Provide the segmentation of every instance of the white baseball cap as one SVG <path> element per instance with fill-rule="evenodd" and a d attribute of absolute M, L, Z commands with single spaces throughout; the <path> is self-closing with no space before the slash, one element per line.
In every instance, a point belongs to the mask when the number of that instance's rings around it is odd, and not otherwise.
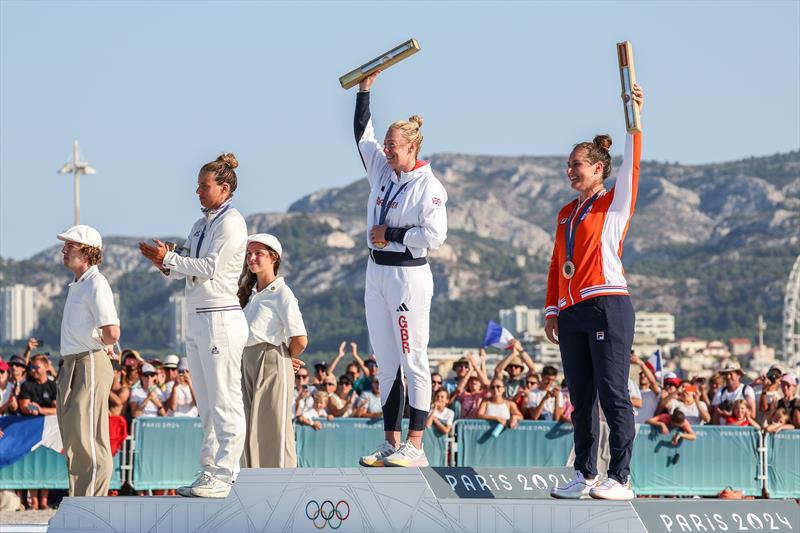
<path fill-rule="evenodd" d="M 180 356 L 173 354 L 169 354 L 164 358 L 163 368 L 170 368 L 174 369 L 178 368 L 180 360 Z"/>
<path fill-rule="evenodd" d="M 258 242 L 267 246 L 271 248 L 276 251 L 279 257 L 283 256 L 282 255 L 282 246 L 278 239 L 273 235 L 265 233 L 261 233 L 257 234 L 249 235 L 247 242 Z"/>
<path fill-rule="evenodd" d="M 57 236 L 58 239 L 64 241 L 70 241 L 91 246 L 100 249 L 102 248 L 102 239 L 100 233 L 95 229 L 87 225 L 75 225 Z"/>

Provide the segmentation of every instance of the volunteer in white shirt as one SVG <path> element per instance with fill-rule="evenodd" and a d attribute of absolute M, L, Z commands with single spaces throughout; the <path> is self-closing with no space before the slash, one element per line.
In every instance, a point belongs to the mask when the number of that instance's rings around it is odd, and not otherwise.
<path fill-rule="evenodd" d="M 277 276 L 283 251 L 280 241 L 271 234 L 256 234 L 248 237 L 246 260 L 238 296 L 248 322 L 249 334 L 242 360 L 242 384 L 247 429 L 243 460 L 244 466 L 251 468 L 293 468 L 297 466 L 294 429 L 292 425 L 294 373 L 304 364 L 298 358 L 307 347 L 307 334 L 296 298 L 282 277 Z"/>
<path fill-rule="evenodd" d="M 64 242 L 62 253 L 64 265 L 74 274 L 74 281 L 70 283 L 62 319 L 60 347 L 63 363 L 57 379 L 58 395 L 56 412 L 69 474 L 69 496 L 106 496 L 113 468 L 109 434 L 109 413 L 108 400 L 114 375 L 109 355 L 114 354 L 111 348 L 120 338 L 120 324 L 110 285 L 98 268 L 102 260 L 102 240 L 98 231 L 88 225 L 76 225 L 57 236 Z"/>
<path fill-rule="evenodd" d="M 248 334 L 247 323 L 237 298 L 238 280 L 244 260 L 247 232 L 245 220 L 232 205 L 232 196 L 237 187 L 235 168 L 239 165 L 233 154 L 224 154 L 200 168 L 196 190 L 204 214 L 193 226 L 183 246 L 173 252 L 161 241 L 154 240 L 155 245 L 140 243 L 140 251 L 171 279 L 186 279 L 185 295 L 188 307 L 187 355 L 193 379 L 198 409 L 203 422 L 204 438 L 200 454 L 201 473 L 191 485 L 177 488 L 181 496 L 223 498 L 227 496 L 238 474 L 245 437 L 245 421 L 241 387 L 241 357 Z"/>
<path fill-rule="evenodd" d="M 377 363 L 383 405 L 385 440 L 371 453 L 359 459 L 362 466 L 428 466 L 422 444 L 422 437 L 431 404 L 431 380 L 427 351 L 433 280 L 427 260 L 428 250 L 435 250 L 444 243 L 447 231 L 446 190 L 432 172 L 429 162 L 417 160 L 423 138 L 421 132 L 422 118 L 417 116 L 393 123 L 387 131 L 383 146 L 376 140 L 369 107 L 370 90 L 377 73 L 359 83 L 354 121 L 355 136 L 370 187 L 367 209 L 367 233 L 370 258 L 367 265 L 365 295 L 366 320 Z M 400 431 L 405 399 L 404 376 L 407 381 L 410 410 L 408 440 L 400 445 Z"/>

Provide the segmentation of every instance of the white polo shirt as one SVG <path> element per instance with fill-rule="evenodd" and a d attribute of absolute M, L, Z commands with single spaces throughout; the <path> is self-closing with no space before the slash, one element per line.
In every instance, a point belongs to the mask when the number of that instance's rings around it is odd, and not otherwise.
<path fill-rule="evenodd" d="M 103 349 L 104 345 L 100 337 L 99 327 L 120 324 L 110 286 L 104 275 L 100 273 L 98 267 L 94 264 L 79 279 L 69 284 L 67 297 L 62 318 L 60 347 L 61 355 L 72 355 L 84 352 Z"/>
<path fill-rule="evenodd" d="M 265 342 L 278 346 L 285 343 L 288 347 L 290 337 L 307 335 L 298 302 L 290 288 L 286 285 L 283 277 L 277 277 L 274 281 L 262 290 L 258 292 L 254 286 L 249 302 L 244 309 L 249 328 L 249 335 L 246 346 L 251 346 Z"/>

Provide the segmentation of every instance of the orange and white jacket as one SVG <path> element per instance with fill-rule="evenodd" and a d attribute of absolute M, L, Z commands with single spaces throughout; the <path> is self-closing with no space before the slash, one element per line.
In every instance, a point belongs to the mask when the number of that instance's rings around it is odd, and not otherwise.
<path fill-rule="evenodd" d="M 614 186 L 611 190 L 601 192 L 601 196 L 596 200 L 580 223 L 576 233 L 572 260 L 576 267 L 574 276 L 569 280 L 562 275 L 562 269 L 566 259 L 566 244 L 565 227 L 573 210 L 578 213 L 580 206 L 576 210 L 577 198 L 563 207 L 558 214 L 554 247 L 549 272 L 545 306 L 545 317 L 556 316 L 560 311 L 585 300 L 599 296 L 629 294 L 621 260 L 623 243 L 633 214 L 637 195 L 641 150 L 641 133 L 627 135 L 623 161 Z"/>

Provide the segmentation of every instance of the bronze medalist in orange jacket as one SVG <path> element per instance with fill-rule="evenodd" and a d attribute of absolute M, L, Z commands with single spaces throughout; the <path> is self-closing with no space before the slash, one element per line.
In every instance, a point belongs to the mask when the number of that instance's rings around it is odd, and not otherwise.
<path fill-rule="evenodd" d="M 618 172 L 615 185 L 608 191 L 602 191 L 580 221 L 575 237 L 573 250 L 574 276 L 568 278 L 561 274 L 566 258 L 566 242 L 565 229 L 573 225 L 583 206 L 577 198 L 563 207 L 558 215 L 555 242 L 549 272 L 545 306 L 545 317 L 557 316 L 559 311 L 585 300 L 599 296 L 629 294 L 621 260 L 623 243 L 633 214 L 637 195 L 641 150 L 641 133 L 627 134 L 622 165 Z"/>

